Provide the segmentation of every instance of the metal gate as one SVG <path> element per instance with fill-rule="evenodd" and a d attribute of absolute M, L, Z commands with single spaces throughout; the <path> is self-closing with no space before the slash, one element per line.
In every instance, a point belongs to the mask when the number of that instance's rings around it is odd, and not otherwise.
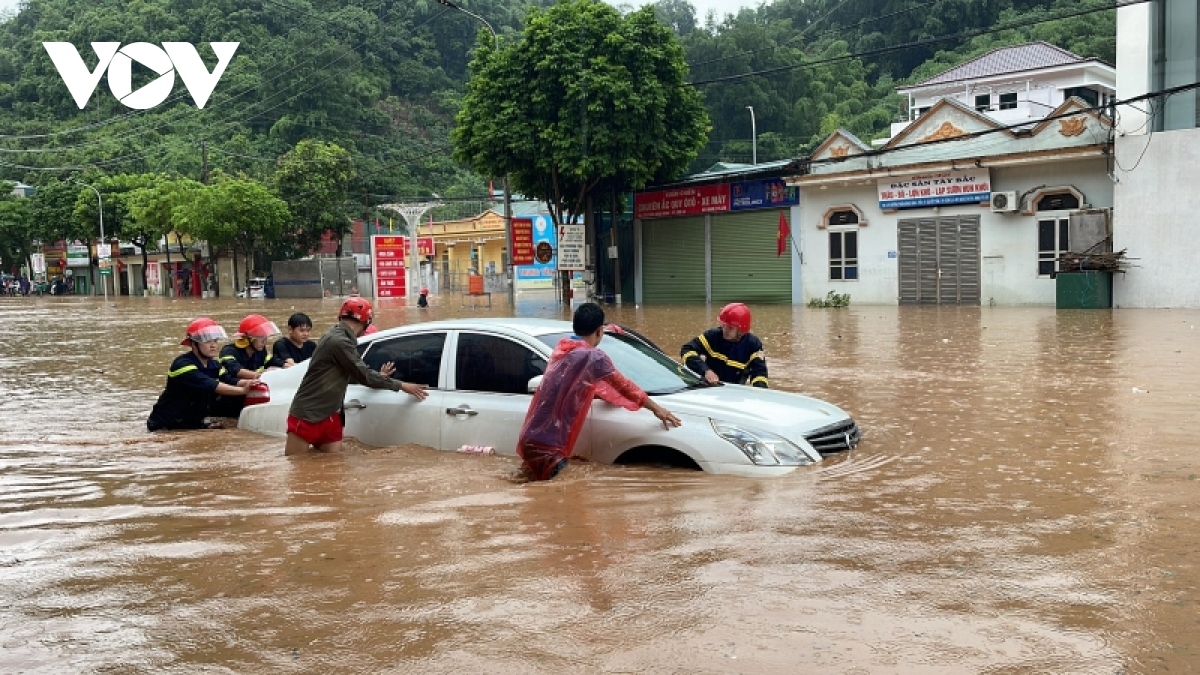
<path fill-rule="evenodd" d="M 642 258 L 643 266 L 643 302 L 648 303 L 704 303 L 707 297 L 705 259 L 706 255 L 705 218 L 695 217 L 644 221 Z"/>
<path fill-rule="evenodd" d="M 981 296 L 980 277 L 980 216 L 960 216 L 903 220 L 898 222 L 898 239 L 900 304 L 944 304 L 979 305 Z"/>
<path fill-rule="evenodd" d="M 779 210 L 764 210 L 724 215 L 713 215 L 711 222 L 711 269 L 712 273 L 711 284 L 712 303 L 736 301 L 751 303 L 790 303 L 792 299 L 790 251 L 785 251 L 785 255 L 777 256 L 777 243 Z"/>

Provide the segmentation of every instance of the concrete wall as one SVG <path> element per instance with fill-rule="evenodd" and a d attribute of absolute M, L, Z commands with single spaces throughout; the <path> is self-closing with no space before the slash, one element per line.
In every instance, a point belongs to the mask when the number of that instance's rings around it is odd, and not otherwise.
<path fill-rule="evenodd" d="M 850 294 L 852 305 L 893 305 L 898 303 L 899 280 L 897 223 L 901 220 L 946 216 L 977 215 L 981 221 L 981 304 L 1010 305 L 1055 305 L 1055 280 L 1037 275 L 1038 243 L 1037 216 L 1018 213 L 993 214 L 987 206 L 965 205 L 908 209 L 886 214 L 879 210 L 876 181 L 872 180 L 847 187 L 802 187 L 801 214 L 797 224 L 804 258 L 801 268 L 803 303 L 832 291 Z M 1114 190 L 1103 159 L 1042 164 L 1033 164 L 991 169 L 992 191 L 1015 191 L 1021 193 L 1044 186 L 1053 187 L 1070 186 L 1083 193 L 1085 203 L 1097 208 L 1113 206 Z M 829 208 L 854 204 L 869 224 L 859 228 L 859 279 L 855 281 L 831 281 L 828 277 L 828 232 L 818 227 Z"/>
<path fill-rule="evenodd" d="M 1150 43 L 1153 7 L 1151 2 L 1119 8 L 1117 12 L 1117 96 L 1119 100 L 1140 96 L 1151 91 L 1151 75 L 1152 69 Z M 1134 105 L 1118 106 L 1118 126 L 1121 132 L 1129 134 L 1147 133 L 1147 101 L 1142 101 Z"/>
<path fill-rule="evenodd" d="M 1153 307 L 1200 308 L 1200 279 L 1194 269 L 1200 250 L 1200 225 L 1195 215 L 1200 211 L 1200 198 L 1193 169 L 1200 165 L 1200 129 L 1186 129 L 1116 138 L 1117 185 L 1115 195 L 1114 226 L 1114 250 L 1126 249 L 1134 267 L 1127 274 L 1114 276 L 1114 304 L 1121 307 Z"/>

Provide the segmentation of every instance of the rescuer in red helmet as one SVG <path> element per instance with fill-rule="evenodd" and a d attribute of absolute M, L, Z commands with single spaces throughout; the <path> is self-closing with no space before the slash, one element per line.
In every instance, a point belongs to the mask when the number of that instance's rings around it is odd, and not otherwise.
<path fill-rule="evenodd" d="M 426 385 L 401 381 L 391 377 L 396 367 L 391 361 L 382 364 L 377 372 L 363 361 L 357 350 L 357 340 L 373 322 L 372 305 L 362 297 L 353 296 L 346 299 L 339 310 L 337 323 L 319 341 L 291 405 L 287 421 L 287 438 L 284 455 L 301 454 L 313 449 L 324 452 L 336 452 L 342 449 L 343 427 L 342 405 L 350 381 L 371 388 L 402 391 L 421 401 L 427 397 Z"/>
<path fill-rule="evenodd" d="M 268 369 L 284 367 L 285 362 L 272 355 L 267 349 L 267 342 L 269 338 L 280 334 L 280 330 L 274 322 L 259 314 L 249 314 L 239 323 L 238 330 L 233 336 L 233 342 L 223 347 L 219 354 L 220 365 L 240 379 L 256 380 Z M 211 412 L 214 416 L 235 418 L 239 417 L 245 401 L 245 396 L 220 396 Z"/>
<path fill-rule="evenodd" d="M 180 344 L 190 347 L 189 351 L 177 357 L 172 363 L 167 374 L 166 386 L 155 404 L 147 421 L 148 430 L 199 429 L 212 426 L 207 420 L 218 396 L 246 396 L 251 380 L 238 378 L 221 366 L 217 356 L 219 342 L 228 338 L 224 329 L 211 318 L 199 318 L 190 323 Z"/>
<path fill-rule="evenodd" d="M 712 386 L 721 382 L 743 384 L 764 388 L 768 388 L 768 373 L 761 339 L 750 333 L 751 323 L 751 312 L 744 303 L 730 303 L 721 310 L 718 317 L 721 326 L 707 330 L 681 347 L 681 358 L 689 369 L 704 377 L 705 381 Z"/>

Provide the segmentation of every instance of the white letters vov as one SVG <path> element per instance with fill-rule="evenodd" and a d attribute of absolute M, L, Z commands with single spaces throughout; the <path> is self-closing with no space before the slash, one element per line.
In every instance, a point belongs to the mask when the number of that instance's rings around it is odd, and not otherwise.
<path fill-rule="evenodd" d="M 203 109 L 240 43 L 236 42 L 209 42 L 218 60 L 212 72 L 208 71 L 194 46 L 184 42 L 164 42 L 161 47 L 145 42 L 130 43 L 122 48 L 120 42 L 96 42 L 90 43 L 99 60 L 95 70 L 89 71 L 74 45 L 66 42 L 43 42 L 44 47 L 80 109 L 84 108 L 106 70 L 110 89 L 113 95 L 127 107 L 137 109 L 149 109 L 165 101 L 174 87 L 174 72 L 178 73 L 197 107 Z M 132 64 L 135 60 L 161 76 L 132 93 Z"/>

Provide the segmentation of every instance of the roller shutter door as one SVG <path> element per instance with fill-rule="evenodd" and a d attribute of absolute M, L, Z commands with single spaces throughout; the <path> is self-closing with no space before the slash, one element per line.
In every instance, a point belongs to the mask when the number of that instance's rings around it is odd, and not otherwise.
<path fill-rule="evenodd" d="M 898 232 L 900 304 L 946 304 L 979 305 L 981 296 L 980 279 L 980 218 L 976 216 L 900 220 L 897 227 Z"/>
<path fill-rule="evenodd" d="M 764 210 L 716 216 L 712 217 L 712 302 L 780 303 L 787 304 L 792 302 L 791 240 L 786 243 L 789 248 L 782 256 L 776 256 L 779 210 Z"/>
<path fill-rule="evenodd" d="M 705 217 L 691 217 L 658 220 L 648 220 L 643 222 L 642 262 L 643 266 L 643 301 L 648 304 L 693 303 L 706 303 L 705 254 Z"/>

